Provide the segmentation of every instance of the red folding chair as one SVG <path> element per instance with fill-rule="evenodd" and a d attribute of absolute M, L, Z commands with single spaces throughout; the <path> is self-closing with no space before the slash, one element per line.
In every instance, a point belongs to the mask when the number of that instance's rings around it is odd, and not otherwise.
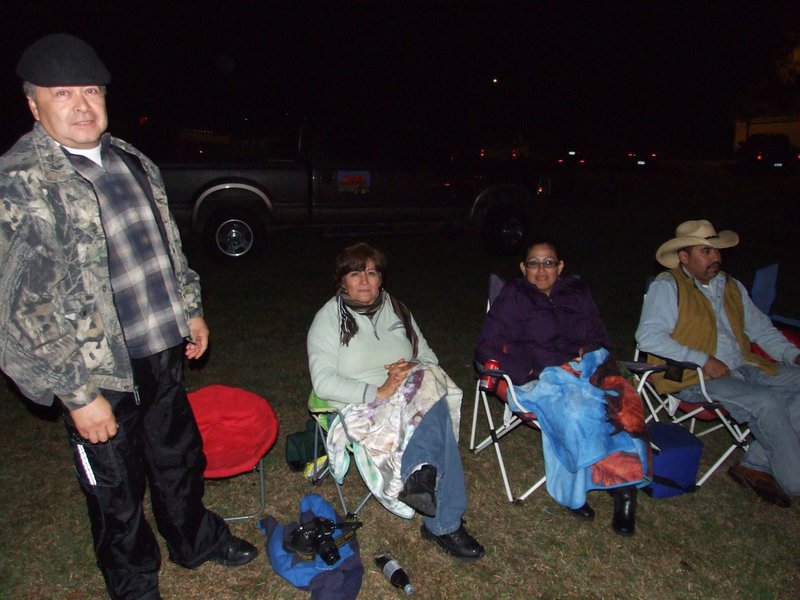
<path fill-rule="evenodd" d="M 227 478 L 254 471 L 258 472 L 260 488 L 260 504 L 255 512 L 225 517 L 226 521 L 242 520 L 259 517 L 266 507 L 266 489 L 264 469 L 266 454 L 274 444 L 278 433 L 278 422 L 276 414 L 266 399 L 245 390 L 221 385 L 211 385 L 187 394 L 203 441 L 203 448 L 207 463 L 204 474 L 207 479 Z"/>

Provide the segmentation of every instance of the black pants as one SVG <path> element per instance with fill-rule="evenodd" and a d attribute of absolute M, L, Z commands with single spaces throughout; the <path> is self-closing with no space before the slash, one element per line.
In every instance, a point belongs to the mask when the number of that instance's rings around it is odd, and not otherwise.
<path fill-rule="evenodd" d="M 203 505 L 205 459 L 200 436 L 183 384 L 183 352 L 180 346 L 149 357 L 132 360 L 138 394 L 101 390 L 113 408 L 118 424 L 118 434 L 106 443 L 92 444 L 80 437 L 68 412 L 64 419 L 70 443 L 73 449 L 79 484 L 86 495 L 97 560 L 111 598 L 158 598 L 158 573 L 160 566 L 160 554 L 156 539 L 143 514 L 143 501 L 146 485 L 150 487 L 152 507 L 158 529 L 166 541 L 170 559 L 182 567 L 193 568 L 203 563 L 218 544 L 230 535 L 224 520 Z"/>

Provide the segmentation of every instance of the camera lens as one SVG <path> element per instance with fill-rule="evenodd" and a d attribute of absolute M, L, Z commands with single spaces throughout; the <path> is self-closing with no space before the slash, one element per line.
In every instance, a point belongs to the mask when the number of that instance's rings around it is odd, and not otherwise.
<path fill-rule="evenodd" d="M 325 563 L 329 565 L 332 565 L 340 559 L 340 554 L 335 542 L 330 536 L 325 538 L 318 538 L 316 551 Z"/>

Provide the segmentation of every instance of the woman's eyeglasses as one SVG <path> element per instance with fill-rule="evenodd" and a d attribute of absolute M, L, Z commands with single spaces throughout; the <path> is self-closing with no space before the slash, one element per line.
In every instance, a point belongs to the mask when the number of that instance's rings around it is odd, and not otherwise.
<path fill-rule="evenodd" d="M 549 269 L 553 269 L 557 267 L 559 261 L 549 258 L 541 261 L 534 259 L 529 260 L 524 263 L 526 268 L 534 270 L 541 268 Z"/>

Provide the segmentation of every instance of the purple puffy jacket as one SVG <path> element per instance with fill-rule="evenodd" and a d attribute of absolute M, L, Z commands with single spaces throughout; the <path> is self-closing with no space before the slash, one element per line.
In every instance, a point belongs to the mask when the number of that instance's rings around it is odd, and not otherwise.
<path fill-rule="evenodd" d="M 514 384 L 519 385 L 536 378 L 545 367 L 560 365 L 577 357 L 581 348 L 588 346 L 593 349 L 599 346 L 609 348 L 609 340 L 597 306 L 584 282 L 575 276 L 565 276 L 557 280 L 548 297 L 523 277 L 514 278 L 505 285 L 488 312 L 477 340 L 475 358 L 482 365 L 487 359 L 495 359 L 510 376 Z"/>

